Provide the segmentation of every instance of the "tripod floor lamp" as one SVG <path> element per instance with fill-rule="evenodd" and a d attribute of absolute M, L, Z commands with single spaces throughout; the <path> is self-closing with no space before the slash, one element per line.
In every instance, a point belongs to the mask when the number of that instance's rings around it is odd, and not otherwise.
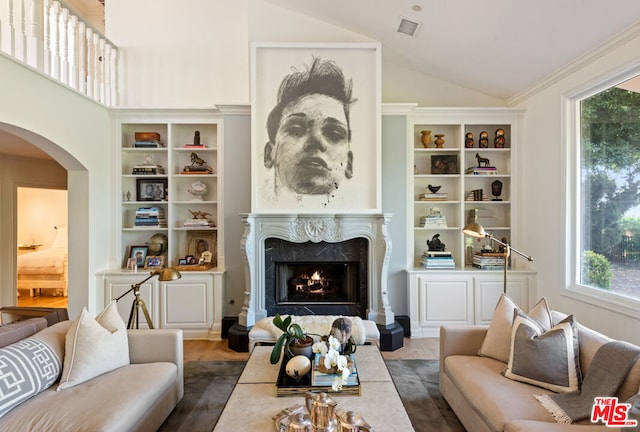
<path fill-rule="evenodd" d="M 155 276 L 159 276 L 158 280 L 165 282 L 180 279 L 181 275 L 179 271 L 171 267 L 169 267 L 152 271 L 148 277 L 140 282 L 132 285 L 130 289 L 115 299 L 117 302 L 132 291 L 134 295 L 134 299 L 132 304 L 127 326 L 128 329 L 133 329 L 135 324 L 135 328 L 139 329 L 139 310 L 141 308 L 150 329 L 154 328 L 148 311 L 146 306 L 140 295 L 140 289 L 141 285 L 150 279 Z"/>
<path fill-rule="evenodd" d="M 511 251 L 512 251 L 525 258 L 529 261 L 533 261 L 532 257 L 523 253 L 512 247 L 508 244 L 497 239 L 491 234 L 485 231 L 484 227 L 477 223 L 471 223 L 462 228 L 465 234 L 475 238 L 488 238 L 490 241 L 495 242 L 504 247 L 504 260 L 503 293 L 506 293 L 507 289 L 507 267 Z"/>

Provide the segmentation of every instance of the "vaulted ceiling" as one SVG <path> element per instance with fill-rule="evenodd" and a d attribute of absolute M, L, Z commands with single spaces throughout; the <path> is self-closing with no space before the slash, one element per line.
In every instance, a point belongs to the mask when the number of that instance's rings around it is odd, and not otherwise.
<path fill-rule="evenodd" d="M 621 33 L 640 32 L 640 1 L 635 0 L 356 0 L 264 0 L 269 3 L 339 26 L 381 42 L 383 51 L 412 69 L 437 78 L 502 99 L 508 100 L 526 91 L 544 79 L 589 54 Z M 419 24 L 415 38 L 396 31 L 402 17 Z"/>
<path fill-rule="evenodd" d="M 381 42 L 385 59 L 430 76 L 507 101 L 522 94 L 554 74 L 592 55 L 597 55 L 598 50 L 618 39 L 640 33 L 640 1 L 635 0 L 351 0 L 263 0 L 269 3 L 352 31 Z M 414 36 L 397 32 L 402 19 L 418 24 Z M 87 7 L 101 6 L 97 0 L 69 0 L 82 10 L 82 2 L 87 2 Z M 1 143 L 12 137 L 5 136 L 0 138 Z"/>

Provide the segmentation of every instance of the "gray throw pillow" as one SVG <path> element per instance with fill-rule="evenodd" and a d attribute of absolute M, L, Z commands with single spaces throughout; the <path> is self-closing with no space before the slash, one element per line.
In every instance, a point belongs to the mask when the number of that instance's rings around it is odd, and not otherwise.
<path fill-rule="evenodd" d="M 517 311 L 514 316 L 511 343 L 511 351 L 507 367 L 504 372 L 505 377 L 541 387 L 557 392 L 570 392 L 579 390 L 582 379 L 579 364 L 579 356 L 577 332 L 577 324 L 572 314 L 547 331 L 524 313 Z"/>

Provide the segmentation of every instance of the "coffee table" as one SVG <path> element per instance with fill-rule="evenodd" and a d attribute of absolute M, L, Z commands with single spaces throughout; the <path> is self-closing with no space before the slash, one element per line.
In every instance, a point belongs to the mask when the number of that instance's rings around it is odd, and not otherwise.
<path fill-rule="evenodd" d="M 304 396 L 277 397 L 275 384 L 280 365 L 270 365 L 269 358 L 272 346 L 256 346 L 253 351 L 213 431 L 227 432 L 232 430 L 247 431 L 276 431 L 272 417 L 284 409 L 297 405 L 305 405 Z M 361 387 L 361 396 L 351 396 L 329 393 L 337 403 L 337 408 L 346 411 L 350 410 L 359 413 L 369 425 L 379 432 L 405 432 L 414 430 L 387 369 L 378 347 L 374 345 L 358 346 L 355 356 Z"/>

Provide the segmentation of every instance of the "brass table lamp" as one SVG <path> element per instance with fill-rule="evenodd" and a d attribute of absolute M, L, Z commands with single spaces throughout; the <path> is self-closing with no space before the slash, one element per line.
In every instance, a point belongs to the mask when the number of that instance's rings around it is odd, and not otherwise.
<path fill-rule="evenodd" d="M 155 276 L 159 276 L 158 280 L 165 282 L 180 279 L 181 275 L 179 271 L 171 267 L 169 267 L 152 271 L 148 277 L 140 282 L 132 285 L 130 289 L 115 299 L 117 302 L 133 290 L 134 298 L 128 320 L 127 329 L 134 329 L 134 321 L 135 323 L 135 328 L 139 329 L 139 308 L 141 308 L 146 319 L 148 325 L 150 329 L 154 328 L 148 311 L 146 306 L 140 295 L 140 288 L 143 283 Z"/>
<path fill-rule="evenodd" d="M 504 260 L 503 293 L 507 293 L 507 266 L 511 251 L 515 252 L 529 261 L 533 261 L 532 257 L 523 253 L 512 247 L 507 243 L 505 243 L 497 239 L 491 234 L 486 231 L 482 225 L 474 222 L 465 226 L 462 231 L 467 235 L 477 238 L 488 238 L 490 241 L 498 243 L 504 247 Z"/>

